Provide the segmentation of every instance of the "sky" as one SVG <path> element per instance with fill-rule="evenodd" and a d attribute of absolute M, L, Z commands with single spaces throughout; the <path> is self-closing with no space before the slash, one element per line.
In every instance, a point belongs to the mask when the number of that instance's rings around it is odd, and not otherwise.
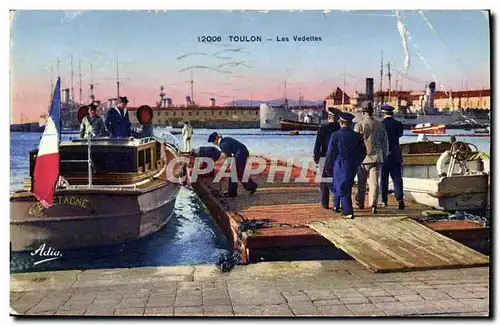
<path fill-rule="evenodd" d="M 116 96 L 116 79 L 117 61 L 121 84 L 120 95 L 128 97 L 132 106 L 155 105 L 161 84 L 174 104 L 183 104 L 190 91 L 190 79 L 194 79 L 194 101 L 200 105 L 208 105 L 212 96 L 220 105 L 238 98 L 262 101 L 285 97 L 285 81 L 287 98 L 298 99 L 301 95 L 308 100 L 322 100 L 337 87 L 344 88 L 351 96 L 355 91 L 364 92 L 365 78 L 372 77 L 377 91 L 380 84 L 381 50 L 383 54 L 385 75 L 390 61 L 392 75 L 391 88 L 402 87 L 406 90 L 422 91 L 428 82 L 435 81 L 441 90 L 478 89 L 490 87 L 490 44 L 489 21 L 486 12 L 475 10 L 405 11 L 215 11 L 18 11 L 11 21 L 11 122 L 20 122 L 22 114 L 25 120 L 38 121 L 38 116 L 48 110 L 52 83 L 59 74 L 64 88 L 71 88 L 71 58 L 73 58 L 73 87 L 75 100 L 79 101 L 80 63 L 82 84 L 82 103 L 88 103 L 91 65 L 96 98 L 103 101 Z M 229 36 L 260 36 L 263 42 L 234 42 Z M 293 36 L 318 37 L 320 41 L 295 42 Z M 203 36 L 220 36 L 220 42 L 200 42 Z M 383 88 L 388 89 L 388 77 L 384 75 Z M 277 41 L 288 37 L 288 42 Z"/>

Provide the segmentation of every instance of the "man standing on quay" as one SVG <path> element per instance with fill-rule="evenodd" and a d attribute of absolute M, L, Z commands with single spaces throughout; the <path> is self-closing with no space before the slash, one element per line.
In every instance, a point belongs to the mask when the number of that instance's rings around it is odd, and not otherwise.
<path fill-rule="evenodd" d="M 327 112 L 328 114 L 328 119 L 329 123 L 324 125 L 319 128 L 316 139 L 314 149 L 314 161 L 317 165 L 319 163 L 320 159 L 326 157 L 327 148 L 332 134 L 340 129 L 340 125 L 338 122 L 340 110 L 333 108 L 328 108 Z M 330 196 L 329 184 L 325 182 L 320 182 L 321 200 L 321 204 L 323 208 L 328 209 L 329 202 Z M 322 175 L 324 177 L 333 177 L 331 169 L 327 169 L 323 168 Z"/>
<path fill-rule="evenodd" d="M 384 125 L 379 121 L 375 120 L 373 116 L 373 107 L 371 102 L 364 101 L 362 105 L 363 113 L 363 119 L 355 125 L 354 130 L 362 135 L 366 148 L 366 157 L 358 171 L 357 176 L 357 190 L 356 203 L 359 208 L 363 209 L 365 200 L 365 191 L 367 180 L 369 184 L 369 204 L 371 208 L 371 214 L 377 214 L 377 207 L 379 191 L 379 172 L 381 165 L 387 157 L 388 151 L 388 140 Z"/>
<path fill-rule="evenodd" d="M 399 209 L 404 209 L 405 205 L 403 199 L 403 182 L 401 173 L 402 171 L 402 154 L 399 142 L 399 138 L 403 136 L 403 124 L 393 118 L 394 108 L 386 105 L 382 107 L 382 111 L 384 114 L 384 118 L 382 121 L 386 131 L 389 145 L 389 154 L 382 166 L 381 173 L 380 189 L 382 202 L 387 208 L 388 202 L 388 190 L 389 176 L 390 174 L 394 187 L 394 192 L 396 199 L 398 202 Z"/>
<path fill-rule="evenodd" d="M 334 208 L 340 201 L 342 208 L 342 218 L 349 219 L 354 219 L 352 200 L 352 189 L 355 177 L 359 167 L 366 155 L 366 148 L 361 135 L 353 131 L 350 126 L 354 116 L 345 112 L 340 114 L 340 130 L 332 134 L 329 144 L 326 156 L 325 168 L 330 169 L 333 173 L 333 180 L 332 189 L 334 193 Z"/>

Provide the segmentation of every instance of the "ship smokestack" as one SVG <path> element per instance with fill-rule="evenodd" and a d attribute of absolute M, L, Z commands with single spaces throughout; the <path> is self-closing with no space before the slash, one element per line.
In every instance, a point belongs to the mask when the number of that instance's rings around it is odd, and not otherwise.
<path fill-rule="evenodd" d="M 372 78 L 366 78 L 366 93 L 365 91 L 367 101 L 371 101 L 373 104 L 374 98 L 374 79 Z"/>
<path fill-rule="evenodd" d="M 172 99 L 171 98 L 168 98 L 166 99 L 167 107 L 172 107 Z"/>
<path fill-rule="evenodd" d="M 215 107 L 215 98 L 210 98 L 211 107 Z"/>
<path fill-rule="evenodd" d="M 434 107 L 434 95 L 436 86 L 435 82 L 430 82 L 426 90 L 427 101 L 426 105 L 427 109 L 433 109 Z"/>
<path fill-rule="evenodd" d="M 190 96 L 186 96 L 186 104 L 184 105 L 189 106 L 191 105 L 191 100 Z"/>
<path fill-rule="evenodd" d="M 70 100 L 69 93 L 70 92 L 69 88 L 67 88 L 63 90 L 63 102 L 67 105 L 69 105 Z"/>

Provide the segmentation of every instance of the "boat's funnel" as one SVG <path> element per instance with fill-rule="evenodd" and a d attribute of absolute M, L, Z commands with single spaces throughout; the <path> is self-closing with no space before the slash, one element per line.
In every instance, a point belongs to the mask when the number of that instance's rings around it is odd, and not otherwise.
<path fill-rule="evenodd" d="M 369 101 L 373 102 L 374 100 L 374 79 L 372 78 L 366 78 L 366 87 L 365 92 L 366 100 Z"/>
<path fill-rule="evenodd" d="M 150 124 L 153 118 L 153 111 L 151 107 L 147 105 L 143 105 L 138 108 L 136 115 L 137 119 L 141 125 L 146 125 Z"/>
<path fill-rule="evenodd" d="M 431 111 L 434 107 L 434 98 L 436 86 L 435 82 L 430 82 L 426 90 L 426 94 L 427 98 L 426 108 Z"/>
<path fill-rule="evenodd" d="M 88 106 L 81 106 L 78 111 L 77 114 L 77 118 L 79 122 L 80 123 L 81 123 L 84 117 L 88 115 Z"/>

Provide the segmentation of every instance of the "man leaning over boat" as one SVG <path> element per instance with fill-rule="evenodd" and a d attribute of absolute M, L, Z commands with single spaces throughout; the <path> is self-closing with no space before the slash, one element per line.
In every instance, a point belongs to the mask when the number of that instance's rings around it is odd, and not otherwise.
<path fill-rule="evenodd" d="M 80 138 L 87 138 L 89 134 L 93 133 L 95 137 L 103 136 L 107 136 L 106 128 L 103 120 L 97 113 L 97 106 L 95 103 L 91 103 L 88 107 L 88 112 L 89 114 L 85 116 L 82 120 L 80 127 Z"/>

